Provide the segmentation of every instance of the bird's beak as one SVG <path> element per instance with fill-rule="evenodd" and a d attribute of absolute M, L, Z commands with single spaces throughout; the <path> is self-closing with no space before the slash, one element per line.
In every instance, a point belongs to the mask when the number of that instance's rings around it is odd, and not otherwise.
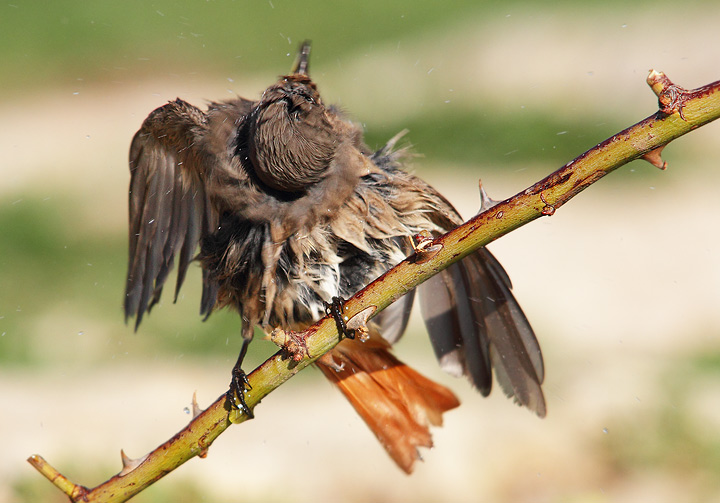
<path fill-rule="evenodd" d="M 309 57 L 311 46 L 311 42 L 308 40 L 304 40 L 300 46 L 298 52 L 295 62 L 291 70 L 291 74 L 298 74 L 308 76 L 309 64 Z"/>

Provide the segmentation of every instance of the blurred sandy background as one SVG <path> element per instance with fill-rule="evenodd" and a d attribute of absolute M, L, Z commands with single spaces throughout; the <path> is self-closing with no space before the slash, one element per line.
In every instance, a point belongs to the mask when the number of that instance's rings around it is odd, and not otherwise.
<path fill-rule="evenodd" d="M 127 151 L 132 136 L 151 109 L 179 96 L 197 105 L 238 94 L 253 98 L 289 68 L 297 45 L 304 37 L 314 40 L 311 71 L 327 101 L 337 102 L 366 127 L 368 144 L 378 146 L 405 126 L 418 153 L 414 170 L 442 190 L 469 217 L 478 205 L 477 178 L 497 200 L 514 194 L 603 139 L 656 111 L 656 100 L 644 81 L 650 67 L 666 72 L 677 84 L 690 88 L 720 79 L 719 7 L 713 1 L 679 7 L 673 2 L 553 3 L 551 8 L 523 2 L 350 2 L 330 7 L 319 1 L 89 3 L 69 0 L 44 5 L 18 0 L 0 7 L 0 146 L 0 429 L 0 502 L 65 501 L 24 459 L 38 452 L 75 482 L 94 487 L 120 469 L 119 450 L 139 457 L 172 435 L 190 419 L 185 410 L 195 389 L 203 407 L 224 391 L 239 347 L 239 322 L 233 314 L 215 313 L 206 324 L 199 319 L 199 274 L 192 274 L 176 306 L 166 297 L 135 335 L 122 321 L 121 306 L 126 256 Z M 517 294 L 541 341 L 546 360 L 548 417 L 543 421 L 514 406 L 496 390 L 488 400 L 476 395 L 466 382 L 446 377 L 436 366 L 422 326 L 417 322 L 396 349 L 400 357 L 453 388 L 464 402 L 435 433 L 435 445 L 410 478 L 398 471 L 347 403 L 313 370 L 305 371 L 262 402 L 255 420 L 229 430 L 210 448 L 208 459 L 191 461 L 133 500 L 138 502 L 347 501 L 699 502 L 720 500 L 720 304 L 718 124 L 712 124 L 673 143 L 663 154 L 671 167 L 664 173 L 638 160 L 594 186 L 557 212 L 509 235 L 490 246 L 511 274 Z M 251 360 L 256 364 L 274 350 L 270 343 L 256 342 Z"/>

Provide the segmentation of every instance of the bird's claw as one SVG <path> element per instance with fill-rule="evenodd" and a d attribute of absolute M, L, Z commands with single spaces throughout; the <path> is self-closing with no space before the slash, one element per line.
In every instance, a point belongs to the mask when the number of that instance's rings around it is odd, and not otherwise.
<path fill-rule="evenodd" d="M 245 398 L 246 391 L 253 389 L 248 380 L 246 373 L 240 367 L 235 367 L 232 371 L 232 376 L 229 388 L 226 394 L 226 396 L 231 408 L 236 410 L 240 410 L 251 419 L 254 418 L 254 414 L 247 404 Z"/>
<path fill-rule="evenodd" d="M 344 305 L 345 301 L 340 297 L 336 296 L 332 298 L 331 303 L 326 303 L 325 305 L 327 314 L 332 316 L 336 323 L 339 334 L 349 339 L 354 339 L 356 333 L 355 329 L 351 329 L 347 327 L 348 317 L 344 315 Z"/>

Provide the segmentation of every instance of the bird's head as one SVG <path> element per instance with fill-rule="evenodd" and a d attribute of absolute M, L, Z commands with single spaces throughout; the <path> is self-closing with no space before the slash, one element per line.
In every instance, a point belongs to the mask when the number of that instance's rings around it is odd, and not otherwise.
<path fill-rule="evenodd" d="M 248 141 L 249 158 L 259 179 L 269 187 L 284 192 L 300 192 L 322 179 L 332 160 L 342 135 L 335 126 L 333 112 L 324 106 L 316 86 L 307 74 L 308 66 L 309 44 L 305 43 L 301 47 L 299 56 L 291 74 L 283 77 L 275 84 L 266 89 L 249 116 Z"/>

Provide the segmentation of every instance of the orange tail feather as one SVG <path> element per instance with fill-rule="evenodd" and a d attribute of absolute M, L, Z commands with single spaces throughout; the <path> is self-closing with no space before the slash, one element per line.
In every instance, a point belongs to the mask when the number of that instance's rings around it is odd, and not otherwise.
<path fill-rule="evenodd" d="M 438 426 L 442 425 L 442 413 L 458 406 L 460 402 L 450 390 L 426 378 L 394 357 L 388 350 L 388 344 L 374 336 L 370 341 L 344 340 L 329 354 L 317 361 L 318 366 L 329 380 L 335 383 L 370 428 L 391 457 L 406 473 L 411 473 L 416 459 L 420 459 L 418 447 L 433 447 L 429 425 Z"/>

